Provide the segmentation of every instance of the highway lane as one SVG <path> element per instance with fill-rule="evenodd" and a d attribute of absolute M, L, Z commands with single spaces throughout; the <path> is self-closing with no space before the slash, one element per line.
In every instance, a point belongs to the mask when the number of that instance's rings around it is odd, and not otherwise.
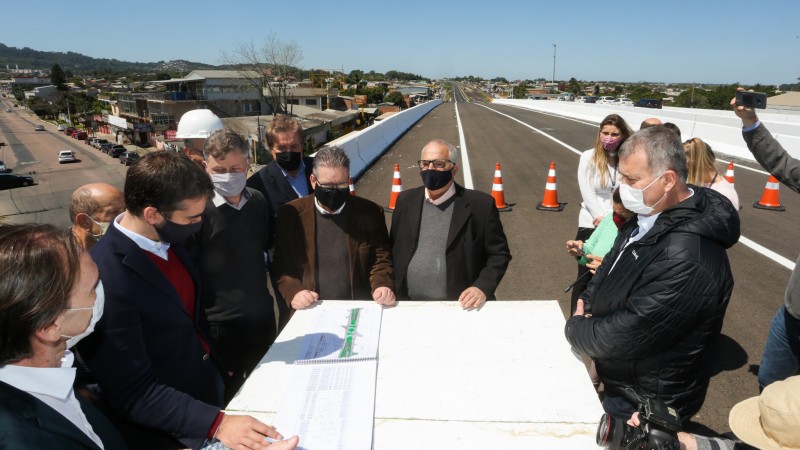
<path fill-rule="evenodd" d="M 31 173 L 36 183 L 34 186 L 0 191 L 0 215 L 5 216 L 7 221 L 13 223 L 24 223 L 28 222 L 49 223 L 66 227 L 69 223 L 67 207 L 71 193 L 79 186 L 93 182 L 106 182 L 122 188 L 126 167 L 113 158 L 79 141 L 58 132 L 53 124 L 38 120 L 28 109 L 13 108 L 11 113 L 0 112 L 0 141 L 7 144 L 0 152 L 0 158 L 18 174 Z M 79 161 L 75 163 L 58 164 L 58 151 L 67 149 L 74 150 Z M 43 124 L 46 131 L 34 131 L 34 124 Z M 3 111 L 9 102 L 4 98 Z"/>
<path fill-rule="evenodd" d="M 583 150 L 590 148 L 595 140 L 596 125 L 515 108 L 479 102 L 480 95 L 455 89 L 464 138 L 468 147 L 472 178 L 476 189 L 490 192 L 495 162 L 501 162 L 503 172 L 506 201 L 515 204 L 513 211 L 501 214 L 514 258 L 497 294 L 501 299 L 557 299 L 567 313 L 569 298 L 562 290 L 575 278 L 575 262 L 565 255 L 563 242 L 574 237 L 580 200 L 576 176 L 578 155 L 541 133 L 547 134 L 573 148 Z M 32 187 L 0 191 L 0 213 L 13 222 L 46 222 L 66 226 L 68 222 L 66 207 L 70 193 L 77 187 L 90 181 L 105 181 L 122 187 L 125 170 L 117 161 L 56 131 L 51 124 L 45 124 L 46 132 L 33 132 L 33 123 L 39 123 L 24 110 L 12 107 L 12 113 L 0 112 L 0 141 L 7 142 L 0 155 L 17 173 L 35 171 L 34 177 L 39 184 Z M 737 401 L 757 394 L 756 380 L 749 367 L 759 362 L 770 319 L 782 300 L 790 271 L 738 243 L 729 252 L 736 283 L 723 332 L 726 336 L 717 352 L 719 357 L 706 405 L 694 419 L 700 425 L 718 432 L 727 431 L 727 413 Z M 357 193 L 382 205 L 389 202 L 393 164 L 399 164 L 405 189 L 421 185 L 416 164 L 421 148 L 429 139 L 442 138 L 459 146 L 459 134 L 454 103 L 446 103 L 433 110 L 398 141 L 356 184 Z M 759 198 L 766 179 L 764 175 L 738 168 L 736 182 L 743 208 L 741 213 L 743 234 L 792 261 L 800 250 L 793 221 L 800 208 L 800 197 L 784 188 L 781 199 L 788 209 L 785 213 L 757 210 L 750 204 Z M 542 200 L 549 162 L 556 161 L 559 201 L 568 203 L 562 213 L 538 211 L 534 206 Z M 82 162 L 66 165 L 57 164 L 57 151 L 66 148 L 74 148 Z M 486 108 L 501 112 L 535 128 L 538 132 Z M 464 182 L 463 173 L 456 180 Z"/>
<path fill-rule="evenodd" d="M 513 211 L 500 214 L 512 249 L 513 259 L 497 293 L 500 299 L 557 299 L 566 315 L 570 297 L 562 291 L 575 278 L 575 263 L 564 253 L 564 242 L 575 236 L 580 199 L 576 176 L 578 155 L 540 133 L 489 109 L 501 112 L 529 125 L 576 149 L 585 150 L 593 146 L 597 125 L 516 108 L 471 101 L 476 97 L 456 88 L 454 92 L 467 147 L 475 188 L 490 193 L 495 162 L 501 162 L 506 202 L 515 203 Z M 753 371 L 758 366 L 772 315 L 782 302 L 784 290 L 790 273 L 788 269 L 741 244 L 737 244 L 728 252 L 736 284 L 723 328 L 723 337 L 714 352 L 713 377 L 704 408 L 693 418 L 695 431 L 728 432 L 727 416 L 731 407 L 739 401 L 758 394 L 756 377 Z M 438 137 L 459 145 L 454 103 L 445 103 L 435 109 L 397 142 L 356 184 L 358 194 L 385 205 L 389 202 L 392 165 L 399 163 L 405 189 L 421 185 L 415 162 L 423 145 L 429 140 Z M 752 202 L 760 198 L 766 179 L 765 175 L 740 168 L 736 170 L 736 184 L 741 202 L 742 234 L 793 261 L 800 250 L 794 221 L 800 208 L 800 197 L 784 187 L 781 199 L 788 209 L 785 213 L 753 209 Z M 534 206 L 542 200 L 550 160 L 556 162 L 559 201 L 568 203 L 563 213 L 539 211 Z"/>

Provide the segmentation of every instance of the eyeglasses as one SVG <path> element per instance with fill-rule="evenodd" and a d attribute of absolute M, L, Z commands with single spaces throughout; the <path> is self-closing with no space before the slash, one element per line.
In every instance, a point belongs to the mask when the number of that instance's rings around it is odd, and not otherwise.
<path fill-rule="evenodd" d="M 420 170 L 424 170 L 430 167 L 431 163 L 435 169 L 446 169 L 452 167 L 453 163 L 451 160 L 441 159 L 434 160 L 419 160 L 418 163 Z"/>
<path fill-rule="evenodd" d="M 349 190 L 349 182 L 344 182 L 340 183 L 336 183 L 326 184 L 317 183 L 316 188 L 325 191 L 331 191 L 335 189 L 345 190 L 345 189 Z"/>

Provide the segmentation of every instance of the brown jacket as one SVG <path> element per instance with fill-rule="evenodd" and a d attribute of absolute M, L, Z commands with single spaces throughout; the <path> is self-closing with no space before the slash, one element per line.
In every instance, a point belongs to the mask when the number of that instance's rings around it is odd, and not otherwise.
<path fill-rule="evenodd" d="M 394 291 L 392 260 L 387 230 L 382 208 L 376 204 L 363 198 L 354 196 L 349 198 L 343 212 L 347 218 L 348 249 L 350 264 L 351 295 L 353 300 L 370 300 L 372 292 L 379 287 L 388 287 Z M 271 269 L 278 280 L 278 288 L 289 305 L 296 294 L 302 290 L 317 291 L 315 284 L 317 263 L 316 258 L 316 237 L 314 196 L 310 195 L 287 203 L 279 209 L 276 228 L 275 253 L 274 263 Z"/>

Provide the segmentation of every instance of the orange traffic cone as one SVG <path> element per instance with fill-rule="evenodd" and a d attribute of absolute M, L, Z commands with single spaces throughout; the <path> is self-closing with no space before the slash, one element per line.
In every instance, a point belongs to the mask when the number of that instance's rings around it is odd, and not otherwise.
<path fill-rule="evenodd" d="M 779 196 L 779 181 L 774 176 L 770 175 L 768 179 L 760 201 L 754 203 L 753 207 L 761 209 L 780 211 L 785 211 L 785 207 L 780 203 Z"/>
<path fill-rule="evenodd" d="M 403 191 L 403 189 L 400 175 L 399 164 L 395 164 L 393 177 L 392 184 L 392 190 L 390 199 L 389 206 L 383 208 L 387 212 L 393 212 L 396 206 L 397 197 L 399 196 L 399 193 Z"/>
<path fill-rule="evenodd" d="M 537 210 L 554 211 L 563 211 L 565 203 L 558 203 L 555 166 L 555 162 L 551 162 L 548 174 L 547 182 L 543 201 L 536 206 Z"/>
<path fill-rule="evenodd" d="M 733 162 L 729 162 L 724 178 L 732 185 L 734 184 L 734 164 Z"/>
<path fill-rule="evenodd" d="M 496 163 L 493 183 L 491 196 L 495 199 L 496 206 L 499 211 L 511 211 L 512 209 L 511 205 L 507 204 L 504 199 L 504 192 L 500 164 Z"/>
<path fill-rule="evenodd" d="M 355 196 L 356 195 L 354 187 L 352 178 L 349 178 L 349 193 L 351 196 Z"/>

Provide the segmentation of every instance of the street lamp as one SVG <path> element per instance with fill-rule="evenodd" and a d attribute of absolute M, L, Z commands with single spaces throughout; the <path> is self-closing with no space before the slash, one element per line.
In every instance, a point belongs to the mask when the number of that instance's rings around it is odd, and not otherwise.
<path fill-rule="evenodd" d="M 556 60 L 556 56 L 557 44 L 553 43 L 555 44 L 552 44 L 554 50 L 553 59 L 553 68 L 552 83 L 555 84 L 555 80 Z"/>

